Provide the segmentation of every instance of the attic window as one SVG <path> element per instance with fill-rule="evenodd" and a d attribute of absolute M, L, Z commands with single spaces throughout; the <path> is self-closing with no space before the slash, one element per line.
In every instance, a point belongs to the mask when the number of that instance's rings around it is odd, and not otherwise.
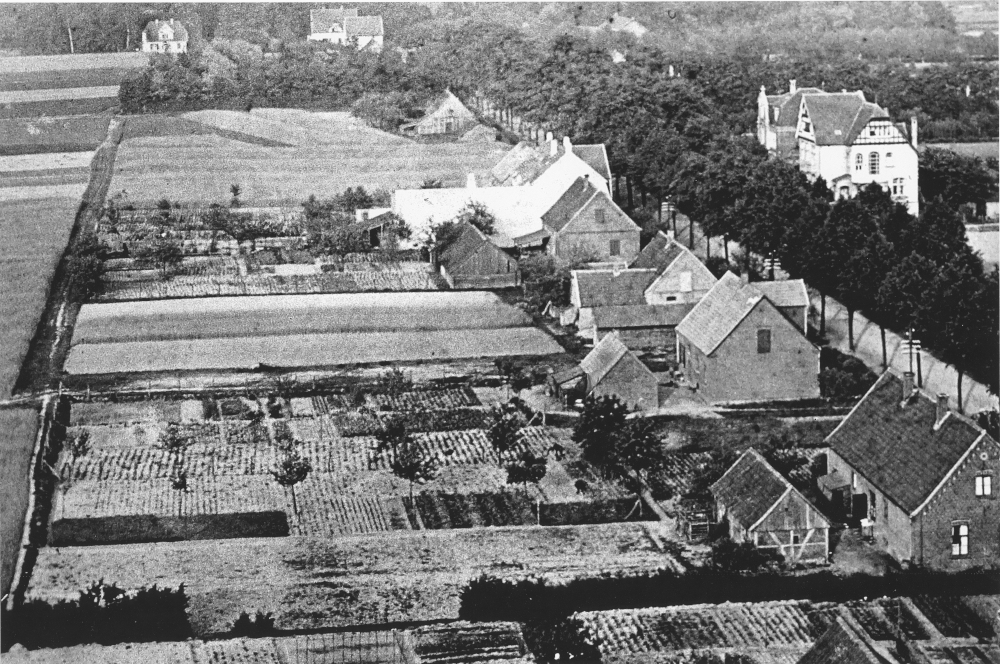
<path fill-rule="evenodd" d="M 605 211 L 602 209 L 596 209 L 594 213 L 596 223 L 605 223 Z"/>
<path fill-rule="evenodd" d="M 992 497 L 992 476 L 988 475 L 980 475 L 975 477 L 975 495 L 978 497 Z"/>
<path fill-rule="evenodd" d="M 771 353 L 771 329 L 757 329 L 757 352 L 760 354 Z"/>
<path fill-rule="evenodd" d="M 968 556 L 969 548 L 969 528 L 968 523 L 952 523 L 952 557 L 963 557 Z"/>

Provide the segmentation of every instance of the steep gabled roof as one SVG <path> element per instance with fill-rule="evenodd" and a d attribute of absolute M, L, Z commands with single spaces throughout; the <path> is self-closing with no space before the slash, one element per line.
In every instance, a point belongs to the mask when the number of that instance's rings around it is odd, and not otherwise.
<path fill-rule="evenodd" d="M 620 271 L 608 270 L 578 270 L 571 272 L 579 290 L 581 307 L 599 307 L 646 304 L 644 293 L 646 289 L 655 279 L 658 273 L 656 270 L 629 270 Z"/>
<path fill-rule="evenodd" d="M 678 326 L 677 331 L 690 341 L 706 355 L 710 355 L 732 331 L 753 309 L 764 296 L 758 291 L 742 285 L 740 278 L 731 272 L 727 272 L 692 310 Z"/>
<path fill-rule="evenodd" d="M 562 230 L 583 207 L 593 198 L 599 194 L 598 189 L 593 186 L 587 178 L 579 177 L 542 216 L 544 226 L 554 232 Z"/>
<path fill-rule="evenodd" d="M 631 269 L 657 269 L 660 273 L 667 268 L 677 258 L 684 253 L 687 249 L 660 231 L 642 250 L 630 266 Z"/>
<path fill-rule="evenodd" d="M 539 169 L 548 152 L 544 153 L 533 143 L 522 141 L 504 155 L 501 159 L 490 171 L 491 184 L 495 186 L 512 185 L 522 185 L 528 183 Z"/>
<path fill-rule="evenodd" d="M 149 41 L 159 41 L 159 29 L 163 26 L 170 26 L 174 31 L 174 41 L 187 41 L 189 38 L 187 30 L 181 22 L 173 19 L 167 20 L 155 20 L 148 22 L 144 29 L 144 34 Z"/>
<path fill-rule="evenodd" d="M 873 118 L 888 118 L 888 111 L 866 100 L 861 92 L 853 93 L 832 93 L 816 95 L 805 95 L 803 99 L 809 117 L 812 122 L 816 145 L 851 145 L 858 136 L 865 125 Z"/>
<path fill-rule="evenodd" d="M 594 308 L 593 313 L 595 324 L 599 329 L 635 328 L 644 327 L 675 327 L 693 308 L 694 304 L 676 304 L 658 305 L 638 304 L 634 305 L 608 306 Z"/>
<path fill-rule="evenodd" d="M 817 88 L 808 87 L 798 89 L 795 93 L 789 92 L 778 95 L 767 95 L 768 105 L 773 109 L 779 110 L 777 120 L 772 121 L 772 126 L 779 127 L 796 127 L 798 119 L 798 112 L 800 107 L 802 96 L 809 94 L 825 94 L 821 89 Z"/>
<path fill-rule="evenodd" d="M 458 237 L 449 244 L 441 253 L 438 260 L 449 272 L 453 272 L 456 268 L 482 248 L 488 241 L 482 233 L 469 223 L 463 223 Z"/>
<path fill-rule="evenodd" d="M 572 146 L 572 151 L 606 180 L 610 182 L 612 177 L 608 158 L 606 148 L 604 144 L 581 144 Z"/>
<path fill-rule="evenodd" d="M 590 352 L 581 362 L 580 366 L 587 375 L 588 383 L 587 388 L 591 390 L 596 387 L 629 351 L 627 347 L 621 341 L 616 333 L 611 333 L 606 335 Z"/>
<path fill-rule="evenodd" d="M 800 279 L 794 280 L 752 282 L 753 286 L 767 297 L 776 307 L 809 307 L 808 295 L 804 281 Z"/>
<path fill-rule="evenodd" d="M 358 8 L 346 9 L 343 7 L 332 9 L 316 9 L 310 10 L 310 34 L 326 33 L 331 31 L 331 27 L 335 24 L 343 26 L 346 17 L 350 16 L 354 17 L 358 16 Z"/>
<path fill-rule="evenodd" d="M 728 469 L 724 475 L 711 486 L 711 492 L 718 502 L 725 506 L 729 514 L 745 528 L 749 528 L 765 517 L 785 494 L 793 490 L 792 485 L 754 449 L 750 448 Z"/>
<path fill-rule="evenodd" d="M 936 430 L 937 404 L 921 392 L 909 398 L 904 407 L 901 380 L 887 370 L 851 412 L 827 438 L 826 443 L 858 473 L 909 514 L 914 515 L 939 488 L 942 482 L 982 436 L 991 441 L 984 431 L 962 416 L 951 412 Z"/>

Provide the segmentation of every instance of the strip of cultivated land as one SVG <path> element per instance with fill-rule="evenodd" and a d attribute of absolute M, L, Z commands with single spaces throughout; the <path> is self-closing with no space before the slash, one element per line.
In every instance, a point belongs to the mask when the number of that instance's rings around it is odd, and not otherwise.
<path fill-rule="evenodd" d="M 208 339 L 82 344 L 73 347 L 65 370 L 72 375 L 87 375 L 185 370 L 239 369 L 252 370 L 264 365 L 291 368 L 304 367 L 323 367 L 378 363 L 437 361 L 450 359 L 555 354 L 563 352 L 557 341 L 533 326 L 497 329 L 390 332 L 355 332 L 257 337 L 235 337 Z"/>
<path fill-rule="evenodd" d="M 530 325 L 530 318 L 522 311 L 504 303 L 491 292 L 418 292 L 199 298 L 88 304 L 82 307 L 76 323 L 74 343 L 85 344 L 241 337 L 271 337 L 285 335 L 355 332 L 398 332 L 519 327 Z"/>
<path fill-rule="evenodd" d="M 12 104 L 59 100 L 90 99 L 118 97 L 118 86 L 95 86 L 80 88 L 61 88 L 9 91 L 0 91 L 0 104 Z"/>
<path fill-rule="evenodd" d="M 142 68 L 148 64 L 149 55 L 144 53 L 130 52 L 128 53 L 107 53 L 31 56 L 6 57 L 1 59 L 4 75 L 23 74 L 33 74 L 44 75 L 43 72 L 103 69 L 113 68 L 125 70 Z"/>
<path fill-rule="evenodd" d="M 21 539 L 28 499 L 29 471 L 39 418 L 37 410 L 30 408 L 0 409 L 0 544 L 2 548 L 2 576 L 0 580 L 0 591 L 5 597 L 11 586 L 12 576 L 21 544 Z"/>
<path fill-rule="evenodd" d="M 78 115 L 59 117 L 16 118 L 0 119 L 0 155 L 19 155 L 54 152 L 69 152 L 90 151 L 96 149 L 106 138 L 111 115 Z"/>

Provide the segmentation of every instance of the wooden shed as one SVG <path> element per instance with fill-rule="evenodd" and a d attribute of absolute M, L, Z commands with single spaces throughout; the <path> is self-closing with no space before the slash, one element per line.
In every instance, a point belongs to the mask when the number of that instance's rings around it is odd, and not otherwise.
<path fill-rule="evenodd" d="M 490 241 L 481 231 L 470 224 L 465 223 L 458 237 L 442 250 L 437 259 L 439 271 L 451 288 L 458 289 L 490 289 L 516 287 L 520 284 L 520 275 L 517 261 Z"/>
<path fill-rule="evenodd" d="M 761 549 L 776 549 L 790 562 L 811 561 L 828 562 L 830 523 L 818 510 L 754 449 L 750 447 L 711 488 L 714 497 L 717 522 L 728 522 L 730 538 L 737 542 L 751 541 Z"/>

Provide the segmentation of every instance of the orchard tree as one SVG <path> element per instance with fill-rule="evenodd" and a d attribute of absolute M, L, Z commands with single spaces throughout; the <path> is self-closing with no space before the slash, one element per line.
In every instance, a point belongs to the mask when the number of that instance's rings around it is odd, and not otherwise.
<path fill-rule="evenodd" d="M 183 263 L 183 253 L 181 249 L 176 243 L 166 239 L 159 239 L 154 244 L 144 247 L 135 254 L 135 258 L 141 262 L 153 265 L 159 271 L 161 278 L 166 279 Z"/>
<path fill-rule="evenodd" d="M 598 467 L 613 467 L 617 460 L 614 442 L 616 436 L 626 427 L 628 408 L 616 395 L 596 396 L 590 395 L 584 401 L 584 409 L 573 431 L 572 439 L 581 446 L 584 459 Z"/>
<path fill-rule="evenodd" d="M 464 223 L 468 223 L 478 229 L 484 234 L 488 236 L 494 234 L 497 221 L 496 217 L 486 206 L 481 203 L 475 202 L 470 202 L 459 212 L 454 221 L 460 224 Z"/>
<path fill-rule="evenodd" d="M 498 465 L 502 465 L 504 456 L 519 446 L 524 438 L 522 430 L 525 425 L 525 419 L 519 408 L 513 403 L 509 402 L 501 405 L 495 405 L 490 412 L 491 422 L 486 434 L 491 446 L 496 454 Z"/>
<path fill-rule="evenodd" d="M 411 506 L 413 502 L 413 484 L 423 484 L 434 479 L 440 470 L 437 460 L 425 449 L 410 437 L 408 437 L 395 447 L 390 464 L 390 468 L 393 474 L 409 483 L 409 494 Z"/>
<path fill-rule="evenodd" d="M 290 489 L 293 503 L 293 511 L 297 518 L 298 514 L 295 486 L 305 480 L 312 470 L 311 462 L 295 449 L 286 450 L 276 468 L 272 469 L 271 473 L 277 483 L 282 486 Z"/>

